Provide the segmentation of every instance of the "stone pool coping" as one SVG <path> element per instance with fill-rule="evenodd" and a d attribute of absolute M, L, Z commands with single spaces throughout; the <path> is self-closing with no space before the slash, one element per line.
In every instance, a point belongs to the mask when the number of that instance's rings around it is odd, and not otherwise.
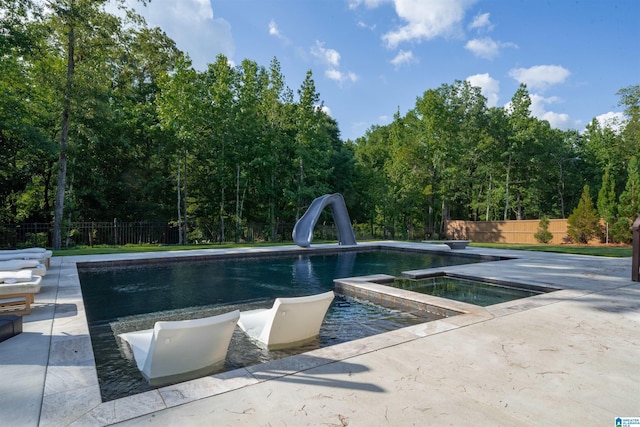
<path fill-rule="evenodd" d="M 497 263 L 484 263 L 424 270 L 420 274 L 431 274 L 437 271 L 459 273 L 482 278 L 557 287 L 560 291 L 470 311 L 465 314 L 417 325 L 275 361 L 161 388 L 129 397 L 102 403 L 101 399 L 76 265 L 81 262 L 124 261 L 231 254 L 247 254 L 281 251 L 309 251 L 288 245 L 284 247 L 90 256 L 82 257 L 53 257 L 50 271 L 43 280 L 41 293 L 37 295 L 33 312 L 24 318 L 24 333 L 0 344 L 0 376 L 3 380 L 0 389 L 0 424 L 23 425 L 107 425 L 133 419 L 236 390 L 242 389 L 325 365 L 412 342 L 419 339 L 509 315 L 576 298 L 596 292 L 630 285 L 630 259 L 616 259 L 471 248 L 465 249 L 470 255 L 508 256 L 514 259 Z M 358 245 L 368 247 L 442 250 L 434 245 L 396 242 L 371 242 Z M 318 248 L 334 248 L 334 245 L 315 245 L 311 250 Z"/>

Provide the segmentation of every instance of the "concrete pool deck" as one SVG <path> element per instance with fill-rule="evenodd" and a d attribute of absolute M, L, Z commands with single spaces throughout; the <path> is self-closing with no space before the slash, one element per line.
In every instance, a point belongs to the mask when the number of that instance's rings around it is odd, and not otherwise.
<path fill-rule="evenodd" d="M 279 250 L 309 251 L 292 246 L 283 247 L 53 258 L 30 315 L 24 316 L 23 333 L 0 343 L 0 426 L 196 425 L 247 426 L 272 425 L 368 425 L 572 425 L 615 426 L 615 417 L 640 417 L 640 283 L 631 281 L 631 258 L 611 258 L 500 250 L 470 247 L 457 253 L 508 256 L 509 260 L 434 269 L 489 279 L 555 287 L 562 290 L 390 332 L 263 364 L 187 382 L 108 402 L 102 403 L 75 263 L 83 262 L 213 255 L 223 253 L 250 253 Z M 446 246 L 421 243 L 373 242 L 358 246 L 400 247 L 450 251 Z M 313 245 L 314 249 L 333 245 Z"/>

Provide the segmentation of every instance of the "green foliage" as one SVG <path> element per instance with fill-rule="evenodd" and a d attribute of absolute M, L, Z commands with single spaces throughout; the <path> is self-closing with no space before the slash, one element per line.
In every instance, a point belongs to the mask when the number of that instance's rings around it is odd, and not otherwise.
<path fill-rule="evenodd" d="M 618 210 L 620 217 L 625 217 L 633 221 L 640 213 L 640 170 L 637 157 L 633 156 L 630 160 L 627 167 L 627 180 L 624 191 L 620 195 Z"/>
<path fill-rule="evenodd" d="M 625 120 L 626 122 L 623 130 L 621 134 L 622 138 L 622 143 L 625 152 L 627 152 L 631 155 L 636 155 L 640 146 L 640 85 L 636 84 L 619 90 L 617 94 L 620 98 L 619 105 L 624 107 Z"/>
<path fill-rule="evenodd" d="M 549 242 L 553 239 L 553 234 L 549 230 L 549 218 L 543 215 L 540 220 L 539 225 L 538 232 L 534 233 L 534 237 L 539 243 L 543 243 L 545 244 Z"/>
<path fill-rule="evenodd" d="M 626 115 L 620 131 L 594 121 L 584 134 L 556 129 L 531 115 L 531 97 L 523 84 L 514 94 L 509 107 L 489 107 L 480 89 L 462 80 L 426 90 L 404 116 L 398 110 L 389 125 L 374 125 L 354 141 L 341 141 L 339 123 L 326 114 L 310 70 L 295 92 L 288 88 L 276 57 L 266 68 L 247 58 L 235 67 L 222 54 L 204 71 L 194 70 L 188 57 L 158 28 L 149 28 L 139 16 L 117 17 L 104 12 L 104 1 L 52 0 L 45 9 L 38 1 L 1 1 L 0 75 L 0 222 L 51 222 L 58 194 L 64 197 L 64 221 L 156 220 L 186 224 L 184 240 L 241 241 L 252 228 L 269 240 L 288 239 L 287 231 L 315 197 L 332 192 L 343 192 L 353 221 L 373 237 L 422 237 L 441 235 L 446 219 L 484 220 L 562 217 L 577 206 L 583 183 L 599 188 L 598 209 L 623 241 L 627 220 L 637 214 L 637 164 L 632 161 L 639 145 L 639 85 L 622 88 L 618 94 Z M 61 144 L 61 112 L 68 111 L 68 145 Z M 66 177 L 59 189 L 55 179 L 63 160 L 67 162 Z M 67 79 L 70 45 L 74 45 L 73 78 Z M 612 204 L 616 194 L 621 194 L 617 213 Z"/>
<path fill-rule="evenodd" d="M 585 185 L 579 204 L 567 220 L 568 226 L 567 231 L 569 235 L 576 243 L 587 244 L 594 238 L 599 236 L 601 233 L 599 218 L 590 195 L 588 185 Z"/>
<path fill-rule="evenodd" d="M 624 191 L 620 195 L 617 207 L 618 216 L 616 221 L 609 229 L 613 242 L 631 243 L 632 239 L 632 233 L 631 226 L 636 217 L 640 214 L 640 171 L 637 158 L 632 155 L 627 167 L 627 180 Z"/>
<path fill-rule="evenodd" d="M 597 204 L 598 212 L 601 218 L 610 223 L 614 222 L 616 204 L 615 187 L 615 183 L 613 177 L 610 173 L 610 167 L 607 166 L 602 177 L 602 185 L 598 194 Z"/>
<path fill-rule="evenodd" d="M 627 218 L 622 217 L 622 218 L 617 219 L 617 221 L 609 226 L 609 231 L 612 242 L 623 243 L 631 243 L 632 239 L 632 231 L 631 227 L 632 225 L 631 221 Z"/>

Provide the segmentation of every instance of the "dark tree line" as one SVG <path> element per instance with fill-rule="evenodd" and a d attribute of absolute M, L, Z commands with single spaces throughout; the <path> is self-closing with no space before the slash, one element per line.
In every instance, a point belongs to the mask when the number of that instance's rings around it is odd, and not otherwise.
<path fill-rule="evenodd" d="M 355 141 L 357 164 L 376 186 L 364 185 L 355 192 L 374 206 L 367 211 L 369 225 L 382 224 L 389 230 L 400 230 L 403 234 L 417 226 L 431 236 L 441 234 L 446 219 L 484 220 L 535 219 L 545 216 L 553 218 L 567 218 L 577 206 L 585 184 L 598 196 L 598 214 L 616 230 L 612 239 L 624 241 L 630 239 L 630 221 L 640 213 L 638 202 L 638 169 L 637 156 L 640 146 L 637 129 L 640 123 L 640 85 L 633 86 L 619 90 L 620 104 L 625 107 L 625 122 L 602 125 L 595 118 L 584 131 L 552 129 L 548 122 L 531 116 L 531 102 L 526 86 L 522 85 L 506 107 L 488 108 L 479 88 L 470 86 L 468 82 L 457 81 L 428 91 L 417 98 L 415 107 L 402 117 L 397 113 L 391 125 L 372 127 L 365 136 Z"/>
<path fill-rule="evenodd" d="M 247 59 L 235 67 L 221 54 L 205 71 L 194 71 L 190 61 L 160 29 L 150 28 L 131 11 L 119 18 L 104 11 L 102 0 L 50 0 L 46 2 L 0 0 L 2 11 L 0 50 L 0 162 L 0 223 L 48 222 L 56 226 L 53 247 L 60 247 L 62 224 L 78 221 L 170 221 L 181 227 L 181 240 L 241 240 L 250 228 L 267 241 L 291 238 L 278 234 L 282 224 L 293 224 L 315 197 L 332 192 L 343 193 L 357 230 L 368 235 L 411 238 L 434 237 L 442 232 L 443 221 L 449 218 L 479 220 L 567 217 L 579 203 L 584 185 L 591 187 L 600 215 L 620 230 L 619 239 L 624 241 L 629 221 L 638 214 L 638 169 L 640 85 L 624 88 L 618 93 L 627 119 L 617 130 L 593 120 L 585 132 L 558 130 L 531 116 L 529 93 L 522 85 L 507 108 L 489 108 L 479 89 L 459 80 L 425 92 L 406 115 L 396 114 L 391 125 L 373 127 L 355 141 L 342 141 L 338 123 L 325 113 L 310 70 L 295 92 L 288 87 L 276 57 L 266 67 Z"/>

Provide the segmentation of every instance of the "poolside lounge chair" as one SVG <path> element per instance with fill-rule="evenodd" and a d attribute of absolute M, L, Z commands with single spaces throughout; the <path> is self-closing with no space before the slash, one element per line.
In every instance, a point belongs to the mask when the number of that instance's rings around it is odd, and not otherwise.
<path fill-rule="evenodd" d="M 129 343 L 138 368 L 151 385 L 159 385 L 196 378 L 205 375 L 224 362 L 232 335 L 240 315 L 239 310 L 211 317 L 190 320 L 174 321 L 160 321 L 156 322 L 153 329 L 120 334 L 119 337 Z"/>
<path fill-rule="evenodd" d="M 270 348 L 281 348 L 299 345 L 317 336 L 326 313 L 334 297 L 334 292 L 330 291 L 325 293 L 309 296 L 289 298 L 277 298 L 271 309 L 261 309 L 242 312 L 238 324 L 243 331 L 252 338 L 264 344 Z"/>
<path fill-rule="evenodd" d="M 34 259 L 39 261 L 43 264 L 49 269 L 50 263 L 50 259 L 52 255 L 52 251 L 41 248 L 33 248 L 29 248 L 10 250 L 0 250 L 0 260 L 21 260 Z"/>
<path fill-rule="evenodd" d="M 31 270 L 21 270 L 19 271 L 0 271 L 0 313 L 5 314 L 16 314 L 25 315 L 30 313 L 31 309 L 31 305 L 34 301 L 34 295 L 40 291 L 42 277 L 33 275 Z"/>
<path fill-rule="evenodd" d="M 42 276 L 46 276 L 46 267 L 37 260 L 33 259 L 14 259 L 10 260 L 0 261 L 0 271 L 16 271 L 20 270 L 27 269 L 32 271 L 33 275 Z"/>

